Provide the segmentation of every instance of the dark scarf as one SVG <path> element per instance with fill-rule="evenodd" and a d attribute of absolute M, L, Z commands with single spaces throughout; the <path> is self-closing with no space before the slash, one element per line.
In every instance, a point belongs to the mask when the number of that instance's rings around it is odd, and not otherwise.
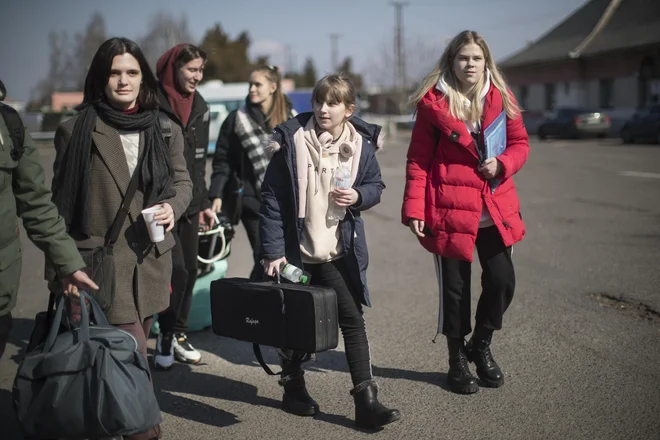
<path fill-rule="evenodd" d="M 92 133 L 98 117 L 110 126 L 123 131 L 140 131 L 144 136 L 144 151 L 140 169 L 134 171 L 140 173 L 140 185 L 145 195 L 144 207 L 149 207 L 172 197 L 176 194 L 172 186 L 174 170 L 169 157 L 168 145 L 161 133 L 157 111 L 153 110 L 130 114 L 114 109 L 104 102 L 100 102 L 84 107 L 75 124 L 71 138 L 63 155 L 61 163 L 66 165 L 66 170 L 59 170 L 57 180 L 53 186 L 53 200 L 65 222 L 69 233 L 75 232 L 87 238 L 91 236 L 89 204 L 91 175 Z"/>
<path fill-rule="evenodd" d="M 269 118 L 261 109 L 260 105 L 252 104 L 248 97 L 246 99 L 245 104 L 246 112 L 250 118 L 255 124 L 259 126 L 267 133 L 271 131 L 269 127 L 267 122 Z"/>
<path fill-rule="evenodd" d="M 251 103 L 248 96 L 245 101 L 246 112 L 251 119 L 266 132 L 268 133 L 272 132 L 269 126 L 270 115 L 265 114 L 261 109 L 260 105 Z M 293 117 L 292 111 L 294 106 L 286 94 L 284 97 L 287 105 L 287 118 L 290 119 Z"/>

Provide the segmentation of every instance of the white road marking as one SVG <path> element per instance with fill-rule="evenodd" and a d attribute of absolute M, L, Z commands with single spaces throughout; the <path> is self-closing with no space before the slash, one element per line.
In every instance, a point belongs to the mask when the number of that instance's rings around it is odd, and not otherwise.
<path fill-rule="evenodd" d="M 621 176 L 630 177 L 648 178 L 651 179 L 660 179 L 660 173 L 641 172 L 639 171 L 623 171 L 619 173 Z"/>

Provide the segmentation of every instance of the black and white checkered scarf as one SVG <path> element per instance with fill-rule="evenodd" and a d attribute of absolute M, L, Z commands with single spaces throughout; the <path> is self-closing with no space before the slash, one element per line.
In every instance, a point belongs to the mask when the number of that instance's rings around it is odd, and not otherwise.
<path fill-rule="evenodd" d="M 239 139 L 253 167 L 256 180 L 256 189 L 259 190 L 263 181 L 267 167 L 271 158 L 271 154 L 265 148 L 271 136 L 265 131 L 263 127 L 256 122 L 249 116 L 247 107 L 244 105 L 237 110 L 235 128 Z"/>

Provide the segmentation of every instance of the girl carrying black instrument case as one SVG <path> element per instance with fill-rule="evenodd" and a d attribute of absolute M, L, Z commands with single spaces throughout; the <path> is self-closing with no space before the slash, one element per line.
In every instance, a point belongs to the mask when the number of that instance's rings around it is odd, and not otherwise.
<path fill-rule="evenodd" d="M 338 344 L 338 321 L 336 292 L 330 288 L 302 284 L 284 283 L 278 281 L 254 282 L 244 278 L 226 278 L 211 282 L 211 299 L 212 329 L 215 334 L 253 343 L 257 358 L 267 372 L 269 371 L 260 357 L 259 345 L 270 346 L 279 349 L 287 349 L 312 354 L 336 348 Z"/>

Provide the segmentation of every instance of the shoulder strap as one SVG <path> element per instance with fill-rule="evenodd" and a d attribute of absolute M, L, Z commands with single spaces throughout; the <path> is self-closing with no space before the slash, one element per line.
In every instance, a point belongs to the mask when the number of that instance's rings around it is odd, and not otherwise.
<path fill-rule="evenodd" d="M 159 111 L 158 115 L 161 132 L 164 138 L 167 142 L 170 137 L 171 139 L 172 133 L 172 122 L 167 115 Z"/>
<path fill-rule="evenodd" d="M 112 248 L 117 240 L 121 231 L 121 229 L 130 210 L 130 206 L 134 197 L 138 184 L 141 165 L 143 158 L 140 159 L 135 169 L 119 210 L 112 224 L 109 235 L 106 241 L 106 246 Z"/>
<path fill-rule="evenodd" d="M 262 354 L 261 349 L 259 344 L 253 343 L 253 351 L 258 362 L 264 371 L 269 375 L 273 376 L 282 374 L 282 371 L 279 372 L 275 374 L 265 362 Z M 312 353 L 306 353 L 298 359 L 302 363 L 306 362 L 314 358 Z M 281 354 L 280 350 L 277 351 Z M 279 273 L 278 278 L 279 280 Z"/>
<path fill-rule="evenodd" d="M 12 145 L 11 154 L 12 159 L 16 161 L 20 160 L 25 150 L 24 146 L 25 130 L 23 123 L 17 111 L 13 108 L 4 104 L 0 104 L 0 114 L 4 120 L 10 133 Z"/>
<path fill-rule="evenodd" d="M 255 343 L 253 343 L 253 351 L 260 365 L 267 374 L 273 376 L 281 374 L 281 372 L 275 373 L 271 370 L 265 362 L 259 345 Z"/>

